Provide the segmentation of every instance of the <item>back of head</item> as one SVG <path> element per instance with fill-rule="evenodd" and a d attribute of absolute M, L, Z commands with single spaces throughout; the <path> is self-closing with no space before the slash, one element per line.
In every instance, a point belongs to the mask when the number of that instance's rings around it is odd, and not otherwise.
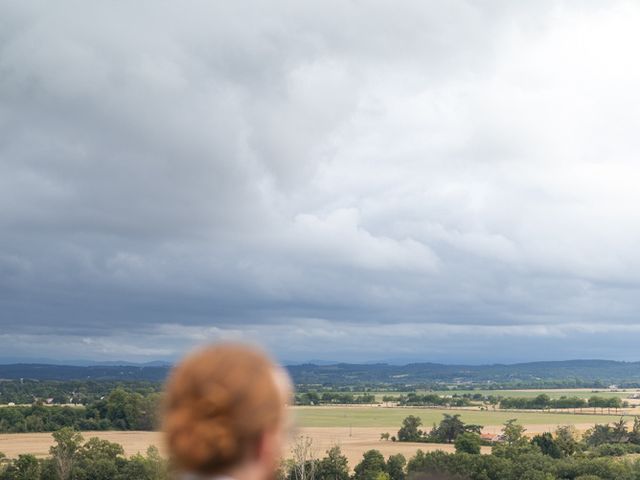
<path fill-rule="evenodd" d="M 169 453 L 175 467 L 181 471 L 202 475 L 225 474 L 253 456 L 264 433 L 276 429 L 283 421 L 287 394 L 278 379 L 278 370 L 274 363 L 264 354 L 246 346 L 230 344 L 224 344 L 203 349 L 185 358 L 173 371 L 167 384 L 164 418 L 164 426 Z"/>

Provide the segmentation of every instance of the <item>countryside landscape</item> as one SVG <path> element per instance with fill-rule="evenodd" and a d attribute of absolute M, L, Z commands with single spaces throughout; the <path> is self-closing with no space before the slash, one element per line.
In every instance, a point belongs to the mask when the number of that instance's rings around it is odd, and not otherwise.
<path fill-rule="evenodd" d="M 623 378 L 632 366 L 623 362 L 590 361 L 586 362 L 554 362 L 478 367 L 419 364 L 408 365 L 295 365 L 287 367 L 297 389 L 289 411 L 295 424 L 279 474 L 285 479 L 296 477 L 296 462 L 303 462 L 312 478 L 330 478 L 326 463 L 342 457 L 343 476 L 364 480 L 375 480 L 381 475 L 397 480 L 422 472 L 467 474 L 471 478 L 481 478 L 468 468 L 469 458 L 498 458 L 539 463 L 541 478 L 563 469 L 598 472 L 598 478 L 637 478 L 640 454 L 640 380 L 633 375 Z M 159 378 L 168 373 L 170 366 L 106 366 L 70 367 L 51 365 L 1 365 L 0 400 L 0 448 L 2 463 L 0 478 L 46 478 L 57 473 L 50 459 L 59 455 L 60 447 L 76 435 L 77 451 L 89 456 L 98 455 L 114 463 L 103 472 L 92 470 L 91 463 L 78 454 L 76 475 L 97 478 L 101 475 L 123 475 L 132 468 L 142 469 L 146 479 L 166 475 L 165 448 L 157 413 L 161 403 L 163 383 Z M 522 478 L 503 466 L 483 467 L 488 478 Z M 323 378 L 322 383 L 305 383 L 310 378 Z M 569 368 L 574 375 L 561 378 Z M 568 475 L 559 478 L 580 478 Z"/>
<path fill-rule="evenodd" d="M 0 0 L 0 480 L 640 480 L 640 62 L 640 1 L 520 0 L 181 0 Z"/>

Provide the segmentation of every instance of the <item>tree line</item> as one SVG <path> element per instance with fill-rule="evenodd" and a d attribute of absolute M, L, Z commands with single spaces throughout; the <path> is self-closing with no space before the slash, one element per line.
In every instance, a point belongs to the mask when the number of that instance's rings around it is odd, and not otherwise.
<path fill-rule="evenodd" d="M 382 397 L 383 402 L 394 402 L 404 406 L 452 406 L 459 407 L 472 405 L 471 399 L 467 396 L 460 396 L 456 395 L 450 396 L 445 396 L 432 393 L 422 394 L 412 392 L 405 395 L 394 396 L 392 395 L 386 395 Z"/>
<path fill-rule="evenodd" d="M 468 439 L 477 437 L 478 445 L 485 444 L 490 445 L 494 444 L 496 440 L 489 441 L 481 439 L 482 425 L 467 424 L 457 415 L 443 414 L 443 419 L 429 431 L 422 430 L 422 421 L 419 416 L 410 415 L 405 418 L 396 436 L 390 437 L 388 433 L 382 434 L 380 439 L 405 442 L 444 443 L 454 443 L 459 437 L 464 435 Z M 563 426 L 556 430 L 556 435 L 562 444 L 566 444 L 569 433 L 577 440 L 572 443 L 572 453 L 578 450 L 584 451 L 604 445 L 627 445 L 627 448 L 612 449 L 608 447 L 605 449 L 627 453 L 631 451 L 640 450 L 640 417 L 635 416 L 630 429 L 624 417 L 612 424 L 596 424 L 593 428 L 586 430 L 579 440 L 574 427 L 570 426 Z M 510 443 L 513 437 L 523 438 L 524 430 L 515 419 L 508 421 L 504 426 L 502 436 L 497 436 L 497 443 L 505 442 Z"/>
<path fill-rule="evenodd" d="M 0 404 L 30 404 L 39 402 L 51 404 L 73 404 L 86 405 L 107 396 L 117 388 L 122 388 L 129 392 L 136 393 L 146 396 L 155 393 L 161 393 L 163 383 L 148 381 L 74 380 L 64 381 L 57 381 L 51 380 L 43 381 L 28 379 L 21 380 L 3 380 L 0 384 Z"/>
<path fill-rule="evenodd" d="M 446 395 L 439 395 L 435 393 L 420 394 L 412 392 L 407 394 L 395 395 L 386 394 L 382 398 L 382 402 L 393 402 L 403 406 L 430 406 L 461 407 L 473 405 L 479 403 L 497 405 L 504 409 L 533 409 L 537 410 L 558 409 L 579 409 L 590 408 L 604 412 L 605 408 L 608 412 L 629 406 L 628 402 L 624 402 L 618 397 L 609 397 L 593 396 L 588 399 L 577 397 L 569 397 L 565 396 L 555 399 L 544 393 L 532 398 L 524 397 L 503 397 L 496 395 L 483 395 L 479 393 L 472 394 L 470 393 Z"/>
<path fill-rule="evenodd" d="M 74 407 L 66 406 L 47 406 L 40 404 L 34 404 L 30 406 L 13 406 L 0 408 L 0 433 L 51 432 L 66 427 L 78 430 L 153 430 L 156 425 L 156 415 L 160 397 L 159 393 L 151 393 L 145 396 L 140 393 L 128 391 L 122 388 L 116 388 L 107 397 L 93 401 L 85 406 Z"/>
<path fill-rule="evenodd" d="M 325 392 L 321 393 L 312 391 L 297 393 L 295 396 L 295 405 L 310 405 L 333 404 L 368 404 L 375 403 L 375 395 L 368 393 L 357 395 L 350 392 Z"/>
<path fill-rule="evenodd" d="M 381 436 L 382 439 L 389 439 L 393 441 L 408 442 L 439 443 L 453 443 L 460 435 L 468 433 L 475 435 L 479 440 L 483 425 L 467 424 L 462 421 L 459 414 L 452 415 L 448 414 L 443 414 L 443 418 L 438 425 L 434 425 L 431 430 L 427 431 L 421 429 L 422 425 L 422 421 L 419 416 L 410 415 L 405 418 L 396 436 L 390 437 L 386 433 Z"/>
<path fill-rule="evenodd" d="M 575 397 L 568 397 L 564 396 L 554 400 L 545 394 L 541 394 L 533 398 L 509 397 L 500 399 L 500 408 L 507 409 L 535 409 L 539 410 L 552 409 L 577 409 L 592 408 L 595 412 L 598 408 L 602 413 L 606 408 L 609 413 L 612 409 L 616 411 L 620 408 L 629 406 L 627 402 L 623 402 L 619 397 L 612 397 L 608 398 L 596 396 L 592 396 L 588 400 L 583 398 Z"/>

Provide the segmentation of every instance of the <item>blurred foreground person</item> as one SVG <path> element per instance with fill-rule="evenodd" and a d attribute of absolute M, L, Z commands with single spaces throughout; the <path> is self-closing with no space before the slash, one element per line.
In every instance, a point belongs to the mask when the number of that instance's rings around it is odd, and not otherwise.
<path fill-rule="evenodd" d="M 286 406 L 292 394 L 291 384 L 286 373 L 261 352 L 246 346 L 231 344 L 225 344 L 206 348 L 188 356 L 174 369 L 168 381 L 164 414 L 164 427 L 169 456 L 179 479 L 196 479 L 224 478 L 236 480 L 270 480 L 274 478 L 285 445 L 288 422 Z"/>

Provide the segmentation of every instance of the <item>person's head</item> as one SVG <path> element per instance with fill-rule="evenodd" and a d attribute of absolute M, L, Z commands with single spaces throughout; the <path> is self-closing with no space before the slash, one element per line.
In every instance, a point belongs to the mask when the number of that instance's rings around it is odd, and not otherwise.
<path fill-rule="evenodd" d="M 228 475 L 238 477 L 249 476 L 257 480 L 271 478 L 278 466 L 284 444 L 287 419 L 286 406 L 290 399 L 291 389 L 288 376 L 264 354 L 250 347 L 233 344 L 222 344 L 200 350 L 188 356 L 173 370 L 168 381 L 164 409 L 164 427 L 169 455 L 174 466 L 178 471 L 200 476 Z"/>

